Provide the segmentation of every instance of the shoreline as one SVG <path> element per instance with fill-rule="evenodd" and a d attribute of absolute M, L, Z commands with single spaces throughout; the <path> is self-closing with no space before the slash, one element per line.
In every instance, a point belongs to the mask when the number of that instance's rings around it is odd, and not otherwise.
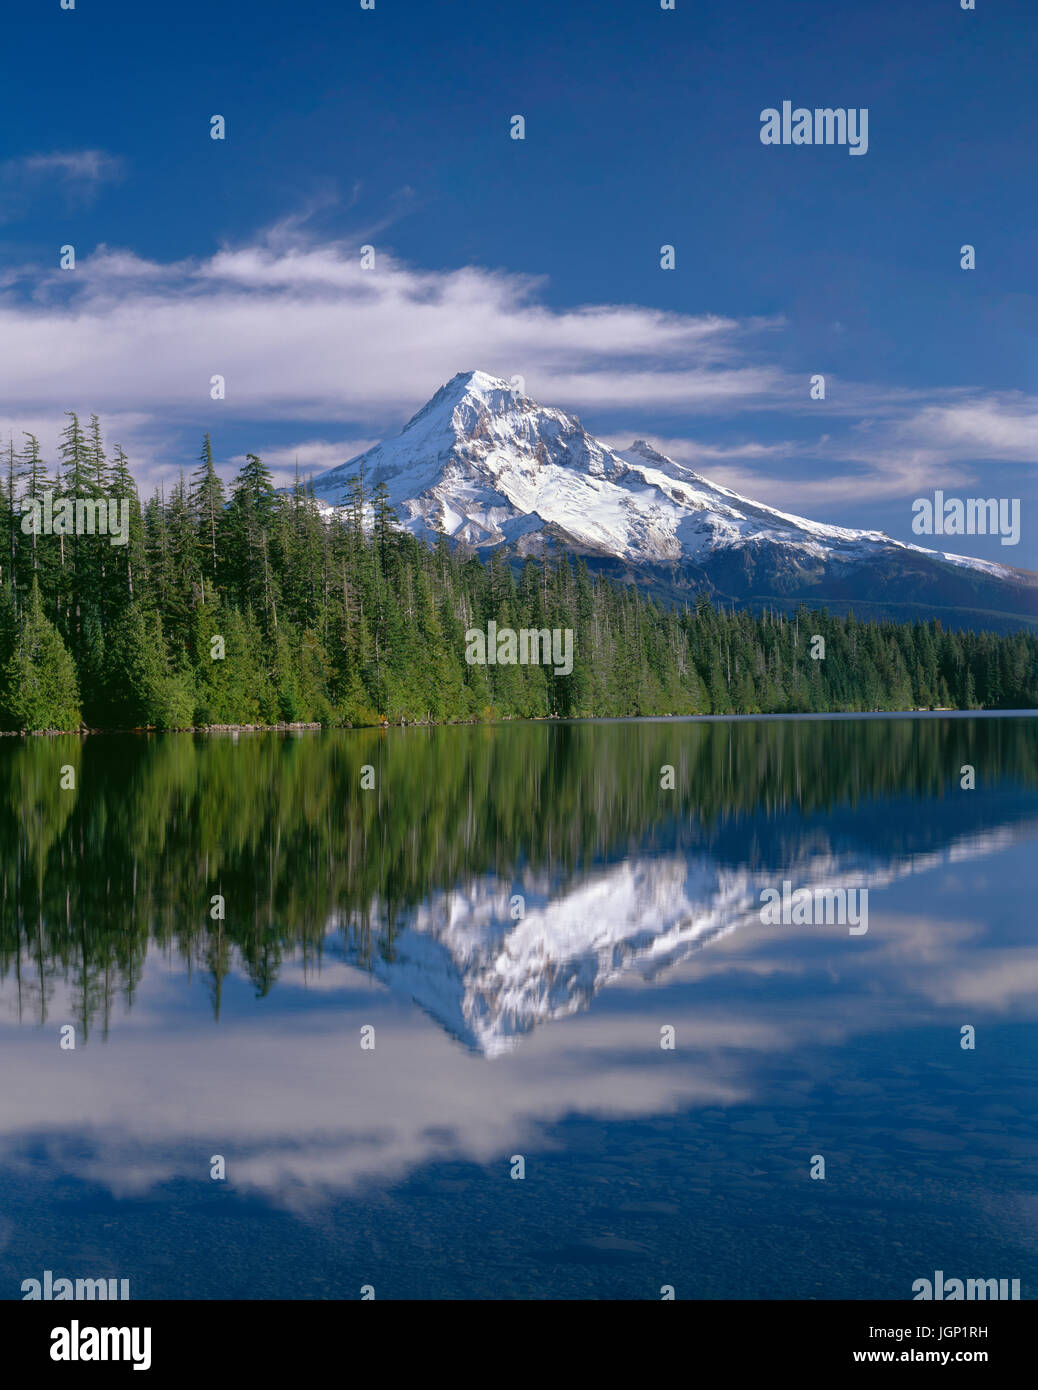
<path fill-rule="evenodd" d="M 670 714 L 561 716 L 433 721 L 421 720 L 352 725 L 299 722 L 281 722 L 274 724 L 227 724 L 161 729 L 154 726 L 118 728 L 94 728 L 82 726 L 78 729 L 0 730 L 0 738 L 44 738 L 49 737 L 123 735 L 261 733 L 344 731 L 491 726 L 506 724 L 552 723 L 717 722 L 768 720 L 885 719 L 923 717 L 1013 717 L 1038 716 L 1038 708 L 982 709 L 941 708 L 852 711 L 817 711 L 674 715 Z"/>

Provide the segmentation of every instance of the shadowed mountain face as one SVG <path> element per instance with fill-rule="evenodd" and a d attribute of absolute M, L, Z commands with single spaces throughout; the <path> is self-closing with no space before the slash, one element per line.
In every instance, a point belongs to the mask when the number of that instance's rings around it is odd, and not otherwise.
<path fill-rule="evenodd" d="M 84 1032 L 107 1026 L 120 997 L 131 1006 L 153 942 L 208 976 L 217 1013 L 225 976 L 245 973 L 262 996 L 276 987 L 284 958 L 344 962 L 368 973 L 473 1050 L 497 1057 L 537 1026 L 590 1009 L 603 989 L 626 979 L 653 980 L 723 936 L 760 925 L 761 892 L 787 881 L 808 889 L 870 891 L 874 919 L 887 887 L 937 863 L 970 862 L 1034 833 L 1038 814 L 1038 719 L 940 717 L 720 723 L 561 724 L 340 733 L 281 739 L 111 738 L 0 743 L 0 1005 L 27 1022 L 46 1022 L 52 994 L 70 988 Z M 62 792 L 59 768 L 76 767 L 78 794 Z M 360 768 L 375 766 L 377 791 L 360 790 Z M 964 765 L 976 768 L 977 789 L 959 786 Z M 673 767 L 674 789 L 661 789 L 661 769 Z M 224 899 L 224 917 L 212 918 L 212 896 Z"/>
<path fill-rule="evenodd" d="M 431 539 L 441 532 L 480 551 L 499 549 L 515 558 L 566 550 L 613 577 L 628 579 L 670 600 L 700 591 L 740 603 L 793 608 L 799 602 L 887 617 L 937 616 L 958 626 L 1006 628 L 1038 622 L 1038 575 L 1009 566 L 903 544 L 881 532 L 824 525 L 765 506 L 719 486 L 640 441 L 619 453 L 589 435 L 575 415 L 539 405 L 498 379 L 478 371 L 459 374 L 437 392 L 400 435 L 319 476 L 313 484 L 318 499 L 333 508 L 345 502 L 350 478 L 362 472 L 369 488 L 384 483 L 402 523 L 416 534 Z"/>

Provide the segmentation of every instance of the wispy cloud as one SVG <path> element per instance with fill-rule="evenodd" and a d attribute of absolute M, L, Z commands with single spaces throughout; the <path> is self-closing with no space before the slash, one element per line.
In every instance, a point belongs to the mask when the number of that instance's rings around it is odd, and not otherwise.
<path fill-rule="evenodd" d="M 934 488 L 968 487 L 979 481 L 979 461 L 1027 464 L 1038 458 L 1038 401 L 1017 392 L 973 394 L 958 389 L 941 392 L 951 403 L 921 405 L 913 398 L 910 406 L 899 410 L 891 400 L 885 416 L 852 422 L 849 429 L 809 438 L 718 444 L 687 437 L 647 434 L 647 441 L 662 454 L 707 474 L 713 481 L 760 501 L 805 512 L 867 499 L 884 500 L 916 495 Z M 615 448 L 624 449 L 632 440 L 615 433 L 605 439 Z"/>
<path fill-rule="evenodd" d="M 94 184 L 113 180 L 122 176 L 124 166 L 122 160 L 101 150 L 84 150 L 32 155 L 9 161 L 2 166 L 5 175 L 39 177 L 54 175 L 74 183 Z"/>
<path fill-rule="evenodd" d="M 29 154 L 0 163 L 0 188 L 5 196 L 17 199 L 47 183 L 56 183 L 66 193 L 79 198 L 92 196 L 100 185 L 117 181 L 125 176 L 125 164 L 117 154 L 109 154 L 104 150 L 53 150 L 46 154 Z"/>
<path fill-rule="evenodd" d="M 125 176 L 125 165 L 123 159 L 98 149 L 85 149 L 34 154 L 4 161 L 0 165 L 0 221 L 12 221 L 25 214 L 44 190 L 56 188 L 66 202 L 81 206 L 91 201 L 104 184 L 118 181 Z"/>
<path fill-rule="evenodd" d="M 1010 392 L 966 399 L 953 404 L 927 407 L 906 422 L 905 433 L 932 441 L 935 448 L 941 451 L 954 450 L 991 459 L 1038 460 L 1038 401 L 1019 392 Z"/>

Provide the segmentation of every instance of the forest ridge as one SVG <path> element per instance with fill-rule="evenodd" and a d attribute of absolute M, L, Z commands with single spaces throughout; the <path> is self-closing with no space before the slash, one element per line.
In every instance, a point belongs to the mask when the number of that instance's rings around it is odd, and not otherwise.
<path fill-rule="evenodd" d="M 0 728 L 9 731 L 192 727 L 289 722 L 354 725 L 514 718 L 1038 707 L 1038 634 L 946 631 L 939 622 L 866 622 L 801 607 L 794 616 L 724 610 L 700 595 L 692 605 L 668 606 L 630 586 L 593 575 L 582 561 L 526 562 L 518 573 L 495 552 L 485 561 L 443 537 L 431 547 L 399 528 L 383 483 L 368 492 L 362 475 L 350 480 L 345 507 L 324 516 L 307 483 L 279 492 L 260 457 L 249 453 L 228 492 L 216 470 L 208 433 L 195 471 L 142 504 L 124 449 L 106 450 L 99 418 L 69 413 L 54 463 L 44 461 L 36 435 L 9 446 L 0 494 L 0 653 Z M 573 670 L 564 676 L 548 665 L 468 665 L 465 632 L 493 621 L 501 628 L 573 630 Z M 105 501 L 116 506 L 126 543 L 98 534 L 46 534 L 24 521 L 42 508 L 57 510 L 62 499 Z"/>

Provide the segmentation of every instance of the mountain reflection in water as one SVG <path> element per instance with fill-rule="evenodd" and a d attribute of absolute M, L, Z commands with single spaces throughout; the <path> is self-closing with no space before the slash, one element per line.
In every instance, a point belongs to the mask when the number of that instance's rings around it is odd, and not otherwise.
<path fill-rule="evenodd" d="M 1032 931 L 1038 825 L 1038 719 L 974 718 L 548 724 L 224 738 L 180 736 L 0 741 L 0 1048 L 0 1158 L 10 1181 L 0 1233 L 0 1289 L 42 1268 L 88 1271 L 135 1278 L 133 1297 L 347 1296 L 370 1276 L 391 1296 L 657 1296 L 665 1266 L 681 1297 L 901 1297 L 926 1269 L 968 1267 L 978 1239 L 1007 1278 L 1035 1270 L 1032 1110 L 1038 957 Z M 760 891 L 782 885 L 870 890 L 868 929 L 761 923 Z M 466 1230 L 465 1268 L 444 1268 L 435 1252 Z M 506 1161 L 519 1152 L 530 1161 L 521 1214 Z M 805 1183 L 809 1157 L 829 1155 L 827 1183 Z M 229 1184 L 209 1183 L 208 1159 L 227 1155 Z M 740 1244 L 719 1255 L 720 1224 L 740 1226 Z M 282 1268 L 277 1280 L 256 1273 L 257 1246 Z M 59 1027 L 76 1024 L 77 1051 L 59 1050 Z M 61 791 L 59 768 L 74 765 L 78 792 Z M 960 1049 L 961 1025 L 978 1028 L 976 1052 Z M 361 790 L 362 765 L 376 767 L 376 789 Z M 196 1254 L 174 1261 L 168 1251 L 185 1238 Z M 882 1233 L 897 1211 L 895 1259 Z M 976 767 L 976 790 L 961 789 L 964 765 Z M 360 1048 L 361 1028 L 375 1028 L 375 1050 Z"/>

